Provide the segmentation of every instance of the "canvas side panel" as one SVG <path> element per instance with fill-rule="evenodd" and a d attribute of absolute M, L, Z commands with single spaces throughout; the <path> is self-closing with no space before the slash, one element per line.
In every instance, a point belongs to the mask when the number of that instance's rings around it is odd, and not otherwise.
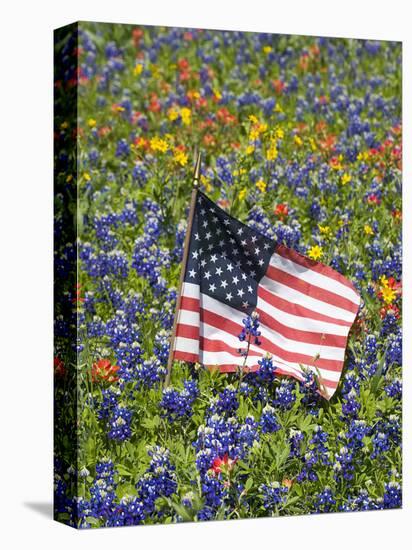
<path fill-rule="evenodd" d="M 77 351 L 77 309 L 80 298 L 80 289 L 77 284 L 77 94 L 78 70 L 77 66 L 78 44 L 78 24 L 73 24 L 54 31 L 54 479 L 54 520 L 76 527 L 78 523 L 77 503 L 78 491 L 78 461 L 77 374 L 78 370 Z"/>

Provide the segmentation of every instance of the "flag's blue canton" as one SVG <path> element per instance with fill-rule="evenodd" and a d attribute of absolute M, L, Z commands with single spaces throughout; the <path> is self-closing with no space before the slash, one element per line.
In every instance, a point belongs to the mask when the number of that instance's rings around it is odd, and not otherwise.
<path fill-rule="evenodd" d="M 199 284 L 201 292 L 214 298 L 236 309 L 249 313 L 257 306 L 257 287 L 267 268 L 275 247 L 275 243 L 257 231 L 248 227 L 225 212 L 203 194 L 198 191 L 190 242 L 188 260 L 184 282 Z"/>

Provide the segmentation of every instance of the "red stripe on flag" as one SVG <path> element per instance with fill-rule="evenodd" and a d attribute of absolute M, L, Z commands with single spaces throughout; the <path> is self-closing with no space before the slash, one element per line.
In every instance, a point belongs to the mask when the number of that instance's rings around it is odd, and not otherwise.
<path fill-rule="evenodd" d="M 352 323 L 348 321 L 338 319 L 319 313 L 300 305 L 286 300 L 275 295 L 269 291 L 260 284 L 258 287 L 258 296 L 271 305 L 287 313 L 297 316 L 325 322 L 343 326 L 351 327 Z"/>
<path fill-rule="evenodd" d="M 281 244 L 276 247 L 275 252 L 281 256 L 292 261 L 301 266 L 328 277 L 346 286 L 351 289 L 357 294 L 359 294 L 355 286 L 347 279 L 343 275 L 336 271 L 331 267 L 311 259 L 303 255 L 292 249 L 291 249 Z"/>
<path fill-rule="evenodd" d="M 177 329 L 177 336 L 178 336 L 199 341 L 199 346 L 202 351 L 211 352 L 226 352 L 236 357 L 240 358 L 239 348 L 235 348 L 219 340 L 212 340 L 199 335 L 199 329 L 193 326 L 181 324 L 178 324 Z M 251 349 L 247 357 L 262 357 L 264 354 Z"/>
<path fill-rule="evenodd" d="M 358 306 L 348 299 L 328 290 L 321 288 L 283 271 L 269 264 L 266 274 L 266 276 L 274 281 L 285 285 L 310 297 L 321 301 L 333 306 L 341 308 L 356 314 L 358 310 Z"/>
<path fill-rule="evenodd" d="M 198 340 L 200 332 L 199 327 L 196 327 L 192 325 L 187 325 L 178 323 L 176 331 L 176 336 L 178 336 L 186 338 Z"/>
<path fill-rule="evenodd" d="M 273 317 L 258 307 L 256 311 L 259 315 L 259 322 L 265 325 L 269 328 L 289 339 L 296 340 L 310 344 L 327 346 L 345 348 L 346 346 L 347 338 L 344 336 L 330 334 L 318 332 L 312 332 L 298 329 L 294 329 L 284 325 L 278 321 Z"/>
<path fill-rule="evenodd" d="M 342 371 L 343 361 L 330 359 L 317 358 L 300 353 L 292 352 L 286 350 L 269 341 L 266 337 L 260 336 L 261 345 L 261 349 L 272 354 L 276 355 L 281 359 L 288 362 L 309 365 L 315 365 L 320 368 L 337 372 Z M 200 308 L 200 320 L 231 335 L 237 336 L 241 331 L 243 327 L 239 324 L 213 312 Z M 186 306 L 181 305 L 181 309 L 185 309 L 189 311 L 199 311 L 199 301 L 191 299 L 189 304 Z M 197 305 L 193 303 L 195 301 Z"/>
<path fill-rule="evenodd" d="M 180 309 L 183 309 L 191 311 L 199 311 L 199 300 L 195 298 L 185 297 L 187 296 L 181 296 Z"/>
<path fill-rule="evenodd" d="M 175 350 L 173 356 L 175 360 L 177 360 L 195 363 L 199 361 L 199 356 L 196 354 L 186 352 L 178 350 Z"/>

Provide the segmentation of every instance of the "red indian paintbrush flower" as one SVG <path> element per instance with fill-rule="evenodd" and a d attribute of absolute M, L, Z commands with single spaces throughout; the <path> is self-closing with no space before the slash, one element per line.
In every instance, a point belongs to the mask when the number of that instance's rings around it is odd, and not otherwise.
<path fill-rule="evenodd" d="M 212 468 L 211 468 L 215 474 L 218 474 L 222 472 L 228 472 L 232 470 L 236 462 L 236 459 L 234 460 L 230 458 L 229 457 L 227 453 L 222 457 L 218 457 L 213 461 Z"/>
<path fill-rule="evenodd" d="M 93 364 L 91 372 L 93 382 L 106 382 L 111 383 L 115 382 L 119 379 L 116 375 L 120 367 L 116 365 L 112 365 L 108 359 L 101 359 Z"/>
<path fill-rule="evenodd" d="M 56 377 L 64 378 L 62 377 L 64 377 L 66 373 L 66 369 L 63 361 L 58 357 L 54 357 L 54 373 Z"/>
<path fill-rule="evenodd" d="M 282 220 L 286 218 L 288 215 L 288 205 L 285 203 L 280 203 L 275 207 L 274 212 L 275 215 Z"/>

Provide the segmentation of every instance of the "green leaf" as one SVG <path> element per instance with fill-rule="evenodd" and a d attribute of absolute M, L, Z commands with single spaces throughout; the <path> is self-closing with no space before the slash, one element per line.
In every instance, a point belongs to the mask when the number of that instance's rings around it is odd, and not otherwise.
<path fill-rule="evenodd" d="M 252 488 L 254 482 L 253 478 L 249 477 L 246 482 L 245 485 L 245 490 L 248 491 Z"/>

